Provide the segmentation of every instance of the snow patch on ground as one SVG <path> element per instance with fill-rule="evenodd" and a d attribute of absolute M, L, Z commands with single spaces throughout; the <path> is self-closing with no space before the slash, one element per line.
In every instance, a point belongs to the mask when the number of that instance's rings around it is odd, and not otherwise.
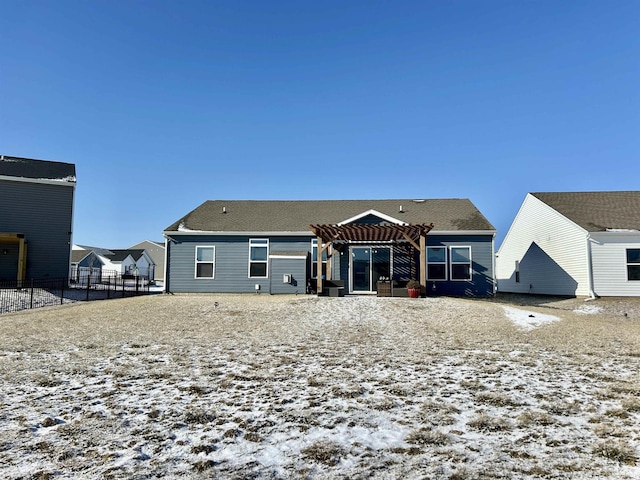
<path fill-rule="evenodd" d="M 578 308 L 573 310 L 574 313 L 581 314 L 585 314 L 589 315 L 602 313 L 604 309 L 600 306 L 594 305 L 583 305 Z"/>
<path fill-rule="evenodd" d="M 512 307 L 504 306 L 505 313 L 510 320 L 520 327 L 529 330 L 539 327 L 543 325 L 558 321 L 561 319 L 557 316 L 524 310 L 519 309 Z"/>

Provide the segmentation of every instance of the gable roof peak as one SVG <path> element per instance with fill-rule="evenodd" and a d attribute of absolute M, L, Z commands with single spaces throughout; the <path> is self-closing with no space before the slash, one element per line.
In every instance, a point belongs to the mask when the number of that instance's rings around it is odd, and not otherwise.
<path fill-rule="evenodd" d="M 588 232 L 600 232 L 620 230 L 640 230 L 640 191 L 586 191 L 584 192 L 534 192 L 530 194 L 558 212 Z"/>

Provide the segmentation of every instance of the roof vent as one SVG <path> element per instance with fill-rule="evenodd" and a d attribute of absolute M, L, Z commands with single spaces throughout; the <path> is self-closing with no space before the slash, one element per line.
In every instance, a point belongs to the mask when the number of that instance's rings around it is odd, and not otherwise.
<path fill-rule="evenodd" d="M 403 207 L 401 204 L 399 207 L 399 213 L 404 213 Z"/>
<path fill-rule="evenodd" d="M 222 209 L 222 213 L 225 214 L 227 213 L 226 206 L 223 206 Z"/>
<path fill-rule="evenodd" d="M 425 201 L 425 199 L 414 199 L 413 201 L 416 203 L 424 203 Z"/>

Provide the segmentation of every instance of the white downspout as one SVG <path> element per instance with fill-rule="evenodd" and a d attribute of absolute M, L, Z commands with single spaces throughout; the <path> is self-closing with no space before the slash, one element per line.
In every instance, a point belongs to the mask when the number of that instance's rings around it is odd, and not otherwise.
<path fill-rule="evenodd" d="M 587 259 L 588 281 L 588 286 L 590 298 L 592 300 L 598 298 L 594 290 L 594 284 L 592 263 L 592 259 L 591 238 L 590 233 L 587 233 L 586 241 L 587 243 Z"/>
<path fill-rule="evenodd" d="M 163 293 L 167 294 L 170 293 L 169 288 L 170 288 L 167 274 L 168 270 L 169 247 L 170 239 L 166 234 L 163 234 L 165 241 L 165 247 L 164 256 L 165 260 L 164 265 L 164 282 Z"/>

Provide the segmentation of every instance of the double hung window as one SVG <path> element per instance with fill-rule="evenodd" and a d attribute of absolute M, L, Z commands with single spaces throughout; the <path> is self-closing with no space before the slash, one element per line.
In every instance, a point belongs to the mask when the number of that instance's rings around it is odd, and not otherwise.
<path fill-rule="evenodd" d="M 468 281 L 472 279 L 472 270 L 471 247 L 467 246 L 452 246 L 450 249 L 450 276 L 451 280 Z"/>
<path fill-rule="evenodd" d="M 447 279 L 447 247 L 427 247 L 427 279 L 434 281 Z"/>
<path fill-rule="evenodd" d="M 640 249 L 626 249 L 627 271 L 627 279 L 630 281 L 636 281 L 640 280 Z"/>
<path fill-rule="evenodd" d="M 215 274 L 215 246 L 196 246 L 195 263 L 195 278 L 202 278 L 213 279 Z"/>
<path fill-rule="evenodd" d="M 268 263 L 269 239 L 249 239 L 249 278 L 264 278 L 268 277 Z"/>

